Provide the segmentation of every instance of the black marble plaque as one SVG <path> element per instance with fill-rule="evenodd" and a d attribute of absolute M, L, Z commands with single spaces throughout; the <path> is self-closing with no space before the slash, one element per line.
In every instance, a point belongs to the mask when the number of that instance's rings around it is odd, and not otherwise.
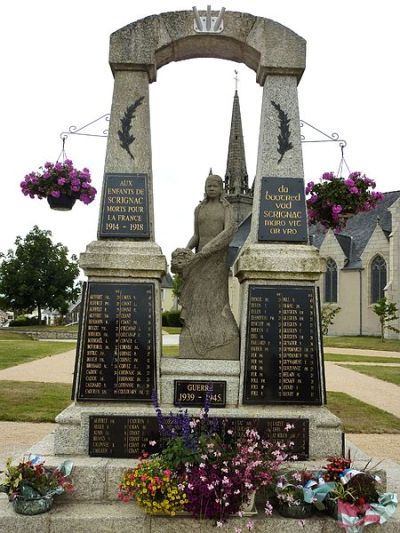
<path fill-rule="evenodd" d="M 304 185 L 304 180 L 300 178 L 292 178 L 262 177 L 260 208 L 259 213 L 259 222 L 258 241 L 274 241 L 307 242 L 307 218 Z"/>
<path fill-rule="evenodd" d="M 149 238 L 148 186 L 147 182 L 148 178 L 146 174 L 105 174 L 102 204 L 99 226 L 99 237 L 118 238 Z"/>
<path fill-rule="evenodd" d="M 211 389 L 209 396 L 210 406 L 214 408 L 217 407 L 225 407 L 226 401 L 226 381 L 211 381 L 189 380 L 174 380 L 174 405 L 179 406 L 196 406 L 203 407 L 205 403 L 207 392 L 211 386 Z"/>
<path fill-rule="evenodd" d="M 249 289 L 245 357 L 244 392 L 243 404 L 266 404 L 279 403 L 302 404 L 315 404 L 319 405 L 323 404 L 321 378 L 322 364 L 320 330 L 317 324 L 317 293 L 315 288 L 298 286 L 264 286 L 250 285 Z"/>
<path fill-rule="evenodd" d="M 116 416 L 112 415 L 96 416 L 89 416 L 89 456 L 96 457 L 129 458 L 136 458 L 140 456 L 144 453 L 156 453 L 161 450 L 159 432 L 157 419 L 153 417 L 139 416 L 135 417 L 127 416 Z"/>
<path fill-rule="evenodd" d="M 123 416 L 111 415 L 95 416 L 91 415 L 89 419 L 89 456 L 98 457 L 125 458 L 137 458 L 144 453 L 159 453 L 162 448 L 162 444 L 159 432 L 157 418 L 149 416 Z M 233 430 L 235 440 L 243 436 L 247 428 L 255 428 L 263 439 L 275 442 L 287 443 L 290 454 L 295 455 L 301 460 L 309 459 L 309 419 L 284 419 L 260 418 L 256 419 L 236 418 L 217 418 L 218 422 L 216 429 L 224 440 L 227 436 L 227 430 Z M 291 441 L 294 446 L 288 446 Z"/>
<path fill-rule="evenodd" d="M 82 314 L 83 322 L 79 352 L 78 375 L 76 379 L 76 400 L 126 400 L 151 401 L 152 392 L 156 387 L 156 363 L 154 307 L 154 285 L 150 283 L 111 283 L 89 282 L 84 309 Z"/>

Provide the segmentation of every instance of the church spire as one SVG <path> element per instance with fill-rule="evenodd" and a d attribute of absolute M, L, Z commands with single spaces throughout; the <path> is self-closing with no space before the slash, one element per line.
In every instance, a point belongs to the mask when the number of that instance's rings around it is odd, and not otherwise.
<path fill-rule="evenodd" d="M 226 195 L 231 195 L 246 194 L 249 192 L 248 183 L 248 176 L 246 166 L 245 152 L 241 116 L 239 99 L 237 87 L 238 82 L 237 71 L 235 71 L 235 90 L 232 113 L 231 126 L 228 150 L 227 165 L 225 176 L 225 191 Z"/>

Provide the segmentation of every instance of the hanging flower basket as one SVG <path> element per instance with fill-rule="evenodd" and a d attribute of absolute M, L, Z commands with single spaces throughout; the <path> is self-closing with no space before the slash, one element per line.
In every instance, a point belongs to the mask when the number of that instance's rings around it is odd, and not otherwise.
<path fill-rule="evenodd" d="M 358 172 L 351 172 L 347 179 L 341 177 L 336 177 L 333 172 L 325 172 L 318 183 L 308 182 L 306 189 L 308 214 L 308 219 L 310 224 L 320 223 L 324 227 L 332 229 L 339 233 L 345 226 L 349 217 L 363 211 L 368 211 L 376 207 L 378 203 L 384 197 L 382 193 L 373 191 L 376 186 L 375 181 Z"/>
<path fill-rule="evenodd" d="M 58 197 L 50 196 L 46 197 L 51 209 L 61 211 L 67 211 L 71 210 L 74 205 L 76 201 L 76 199 L 65 195 L 63 194 Z"/>
<path fill-rule="evenodd" d="M 28 174 L 20 184 L 21 189 L 23 194 L 32 198 L 36 197 L 40 199 L 47 198 L 50 208 L 65 211 L 71 209 L 77 199 L 86 204 L 91 203 L 95 198 L 97 191 L 91 184 L 90 171 L 86 168 L 79 170 L 75 169 L 71 160 L 67 159 L 63 163 L 59 162 L 54 163 L 46 162 L 42 168 L 41 166 L 39 171 Z"/>

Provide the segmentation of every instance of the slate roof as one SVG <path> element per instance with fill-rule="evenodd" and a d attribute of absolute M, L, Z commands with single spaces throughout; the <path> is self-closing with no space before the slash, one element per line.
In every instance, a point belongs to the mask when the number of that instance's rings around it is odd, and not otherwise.
<path fill-rule="evenodd" d="M 168 271 L 165 276 L 162 277 L 161 282 L 161 288 L 172 288 L 173 286 L 173 282 L 171 274 Z"/>
<path fill-rule="evenodd" d="M 378 222 L 388 239 L 392 229 L 392 219 L 390 211 L 388 209 L 400 196 L 400 191 L 384 192 L 384 199 L 379 203 L 375 209 L 355 215 L 349 219 L 345 228 L 340 234 L 335 235 L 347 259 L 344 269 L 362 268 L 361 256 L 371 237 Z M 326 230 L 319 225 L 314 225 L 309 228 L 311 243 L 319 249 L 325 237 Z"/>
<path fill-rule="evenodd" d="M 362 267 L 361 256 L 378 222 L 388 238 L 392 230 L 392 219 L 390 211 L 388 209 L 396 200 L 400 198 L 400 191 L 393 191 L 384 193 L 384 198 L 374 210 L 357 214 L 349 219 L 345 229 L 339 234 L 335 235 L 347 259 L 344 269 L 354 269 Z M 232 266 L 249 234 L 251 225 L 251 213 L 242 223 L 239 227 L 230 244 L 229 252 L 228 256 L 229 266 Z M 321 225 L 313 225 L 309 227 L 310 241 L 315 247 L 320 248 L 327 232 Z"/>

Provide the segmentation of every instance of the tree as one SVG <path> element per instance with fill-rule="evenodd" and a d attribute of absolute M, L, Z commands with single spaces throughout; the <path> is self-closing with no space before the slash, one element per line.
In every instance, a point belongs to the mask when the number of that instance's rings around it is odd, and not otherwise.
<path fill-rule="evenodd" d="M 334 323 L 335 316 L 339 313 L 341 309 L 339 306 L 328 303 L 323 305 L 321 311 L 321 327 L 323 336 L 328 334 L 329 326 Z"/>
<path fill-rule="evenodd" d="M 68 257 L 68 249 L 60 243 L 53 244 L 51 238 L 51 231 L 39 229 L 37 225 L 24 238 L 18 236 L 15 241 L 16 251 L 9 250 L 7 254 L 0 254 L 3 260 L 0 266 L 0 296 L 12 310 L 17 311 L 25 310 L 32 311 L 37 307 L 38 313 L 38 320 L 40 324 L 42 308 L 56 309 L 63 313 L 67 305 L 78 297 L 79 289 L 76 285 L 75 281 L 79 274 L 79 269 L 76 256 L 72 256 L 70 261 Z"/>
<path fill-rule="evenodd" d="M 389 331 L 399 332 L 399 329 L 388 323 L 399 318 L 397 314 L 398 310 L 396 304 L 390 301 L 385 297 L 377 301 L 377 303 L 373 306 L 373 310 L 377 315 L 380 321 L 381 335 L 381 341 L 384 342 L 384 336 L 385 330 L 391 330 Z"/>
<path fill-rule="evenodd" d="M 183 280 L 181 275 L 179 274 L 174 274 L 172 281 L 172 289 L 173 293 L 176 298 L 179 298 L 181 293 L 182 288 L 182 284 Z"/>

